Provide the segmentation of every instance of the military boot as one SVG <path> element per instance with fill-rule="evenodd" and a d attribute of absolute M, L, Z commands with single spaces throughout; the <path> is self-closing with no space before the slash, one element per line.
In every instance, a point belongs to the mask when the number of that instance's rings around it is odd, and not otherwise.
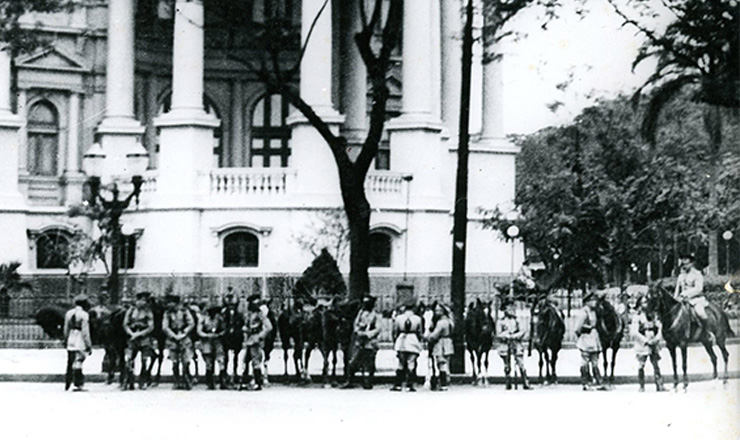
<path fill-rule="evenodd" d="M 174 382 L 173 389 L 177 390 L 182 389 L 182 384 L 180 374 L 180 367 L 178 363 L 174 363 L 173 366 L 173 380 Z"/>
<path fill-rule="evenodd" d="M 598 367 L 594 367 L 593 375 L 595 383 L 597 387 L 597 390 L 599 390 L 603 391 L 608 390 L 607 386 L 604 384 L 601 376 Z"/>
<path fill-rule="evenodd" d="M 368 390 L 369 390 L 373 389 L 374 377 L 374 371 L 373 373 L 372 371 L 367 373 L 367 374 L 363 379 L 363 386 L 362 384 L 363 389 Z"/>
<path fill-rule="evenodd" d="M 182 376 L 183 382 L 183 386 L 185 390 L 191 390 L 192 388 L 193 380 L 190 374 L 189 368 L 187 366 L 183 366 L 183 372 Z"/>
<path fill-rule="evenodd" d="M 239 391 L 248 390 L 251 382 L 251 378 L 248 372 L 248 367 L 246 367 L 244 372 L 239 386 Z"/>
<path fill-rule="evenodd" d="M 663 384 L 662 375 L 661 377 L 660 369 L 656 366 L 654 373 L 655 383 L 657 392 L 662 392 L 667 391 Z"/>
<path fill-rule="evenodd" d="M 639 392 L 644 392 L 645 390 L 645 375 L 644 368 L 640 368 L 639 370 L 638 368 L 638 374 Z"/>
<path fill-rule="evenodd" d="M 69 390 L 72 384 L 73 380 L 73 371 L 70 367 L 66 372 L 65 377 L 65 391 Z"/>
<path fill-rule="evenodd" d="M 391 391 L 402 391 L 402 386 L 404 379 L 404 370 L 399 369 L 397 370 L 396 371 L 396 377 L 394 381 L 393 388 L 392 386 Z"/>
<path fill-rule="evenodd" d="M 211 369 L 207 369 L 206 372 L 206 379 L 207 389 L 210 390 L 214 390 L 216 389 L 215 384 L 213 370 Z"/>
<path fill-rule="evenodd" d="M 74 372 L 74 383 L 75 387 L 72 391 L 87 391 L 84 387 L 84 375 L 82 369 L 75 369 Z"/>
<path fill-rule="evenodd" d="M 441 391 L 447 391 L 448 389 L 448 383 L 449 379 L 447 373 L 445 372 L 440 372 L 439 377 L 439 385 L 438 390 Z"/>
<path fill-rule="evenodd" d="M 409 392 L 416 392 L 416 388 L 415 387 L 417 379 L 416 372 L 414 371 L 409 371 L 407 377 L 407 388 Z"/>
<path fill-rule="evenodd" d="M 229 389 L 228 378 L 228 377 L 225 370 L 221 370 L 219 374 L 219 387 L 221 390 L 225 390 Z"/>
<path fill-rule="evenodd" d="M 263 386 L 263 377 L 262 370 L 260 369 L 255 369 L 254 372 L 255 382 L 255 386 L 251 389 L 254 391 L 258 391 L 262 390 Z"/>
<path fill-rule="evenodd" d="M 582 387 L 584 391 L 588 391 L 591 389 L 590 386 L 590 377 L 589 370 L 588 366 L 581 366 L 580 370 L 581 374 L 581 381 Z"/>
<path fill-rule="evenodd" d="M 528 380 L 526 369 L 520 367 L 520 371 L 522 379 L 522 388 L 525 390 L 530 390 L 532 389 Z"/>

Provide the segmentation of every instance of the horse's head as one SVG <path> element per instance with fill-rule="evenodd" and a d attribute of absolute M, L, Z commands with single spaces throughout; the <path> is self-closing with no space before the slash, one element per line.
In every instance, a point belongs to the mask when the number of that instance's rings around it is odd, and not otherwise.
<path fill-rule="evenodd" d="M 651 285 L 648 291 L 640 301 L 640 305 L 645 304 L 648 313 L 656 313 L 660 315 L 666 312 L 676 301 L 668 290 L 660 282 Z"/>

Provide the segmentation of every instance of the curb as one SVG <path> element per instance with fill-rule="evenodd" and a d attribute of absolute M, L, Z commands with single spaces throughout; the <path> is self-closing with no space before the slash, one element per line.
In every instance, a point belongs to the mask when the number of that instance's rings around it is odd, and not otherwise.
<path fill-rule="evenodd" d="M 0 382 L 39 383 L 63 383 L 65 379 L 64 374 L 0 374 Z M 310 383 L 301 382 L 292 377 L 286 377 L 282 375 L 269 375 L 269 383 L 290 386 L 322 386 L 322 377 L 318 375 L 312 375 Z M 374 384 L 391 385 L 395 378 L 390 371 L 381 371 L 379 375 L 375 376 Z M 619 375 L 614 377 L 613 385 L 635 384 L 639 383 L 636 376 Z M 451 383 L 457 385 L 475 385 L 470 375 L 451 375 Z M 566 385 L 580 385 L 581 381 L 580 376 L 560 376 L 557 384 Z M 94 373 L 85 375 L 86 382 L 93 383 L 105 383 L 107 374 Z M 689 382 L 706 381 L 714 380 L 711 374 L 688 374 Z M 489 376 L 487 384 L 498 385 L 505 385 L 505 378 L 501 376 Z M 173 383 L 173 375 L 161 375 L 161 383 Z M 727 379 L 740 379 L 740 371 L 730 371 Z M 666 386 L 670 385 L 672 375 L 663 375 Z M 530 378 L 530 382 L 535 385 L 544 385 L 536 378 Z M 653 375 L 646 375 L 646 384 L 652 384 Z M 421 376 L 419 382 L 423 382 Z M 203 384 L 202 380 L 199 384 Z"/>

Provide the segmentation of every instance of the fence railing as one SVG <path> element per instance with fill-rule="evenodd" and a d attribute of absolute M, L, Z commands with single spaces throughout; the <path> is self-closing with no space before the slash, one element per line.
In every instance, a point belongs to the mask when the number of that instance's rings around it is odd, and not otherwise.
<path fill-rule="evenodd" d="M 209 176 L 209 194 L 220 196 L 232 196 L 246 195 L 269 196 L 285 195 L 293 189 L 290 187 L 291 179 L 295 172 L 289 169 L 279 168 L 221 168 L 211 170 Z"/>

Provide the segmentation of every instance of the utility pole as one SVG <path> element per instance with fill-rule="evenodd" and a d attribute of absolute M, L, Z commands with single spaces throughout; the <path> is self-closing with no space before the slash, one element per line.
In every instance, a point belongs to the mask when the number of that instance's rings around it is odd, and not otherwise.
<path fill-rule="evenodd" d="M 465 351 L 464 340 L 464 315 L 466 276 L 465 278 L 466 265 L 465 256 L 466 252 L 468 193 L 469 120 L 470 113 L 471 76 L 473 38 L 472 34 L 473 20 L 473 0 L 467 0 L 465 11 L 465 23 L 463 31 L 462 52 L 462 71 L 458 152 L 458 157 L 454 211 L 453 238 L 452 254 L 451 295 L 454 321 L 456 324 L 453 337 L 454 351 L 450 365 L 452 373 L 460 374 L 465 372 L 464 355 Z"/>

